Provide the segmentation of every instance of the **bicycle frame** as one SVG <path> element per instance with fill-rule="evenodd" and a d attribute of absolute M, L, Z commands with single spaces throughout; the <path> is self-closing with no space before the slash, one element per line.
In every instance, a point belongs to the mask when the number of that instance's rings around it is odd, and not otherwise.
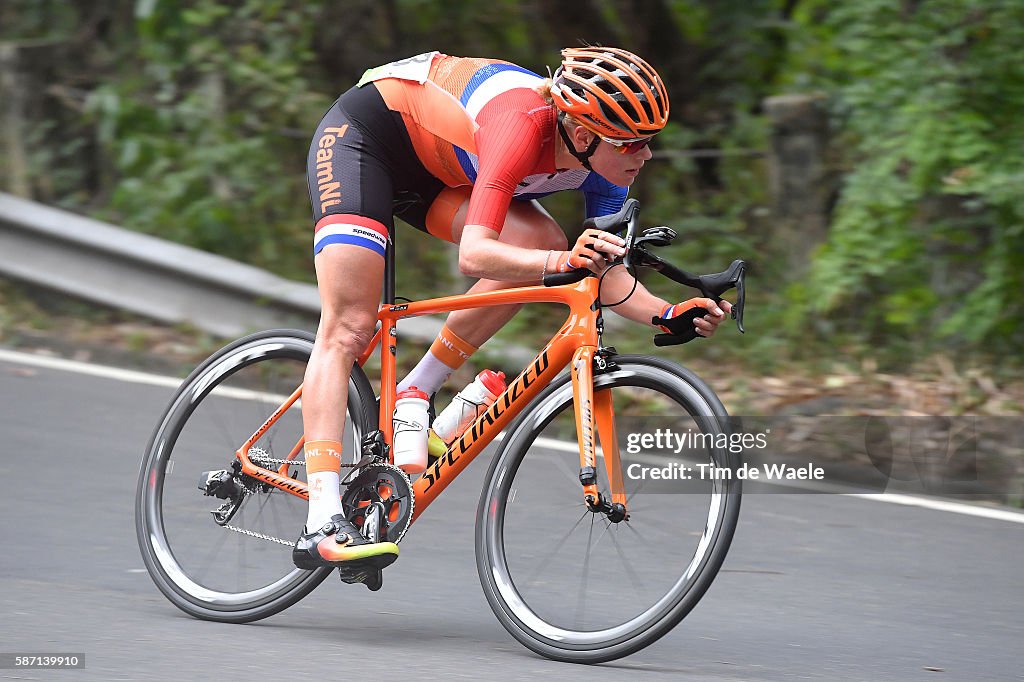
<path fill-rule="evenodd" d="M 596 277 L 587 277 L 575 284 L 550 287 L 538 286 L 522 287 L 481 294 L 467 294 L 382 306 L 377 315 L 381 326 L 358 361 L 362 366 L 380 345 L 381 371 L 381 392 L 378 427 L 390 447 L 393 435 L 392 417 L 396 400 L 397 323 L 399 319 L 458 310 L 514 304 L 550 302 L 566 304 L 570 312 L 563 326 L 495 401 L 413 484 L 417 517 L 566 366 L 571 366 L 571 373 L 584 499 L 591 507 L 600 501 L 595 478 L 583 476 L 583 472 L 596 472 L 595 430 L 599 439 L 613 502 L 625 505 L 626 497 L 622 477 L 611 396 L 606 392 L 595 394 L 593 386 L 593 366 L 599 345 L 598 322 L 601 310 L 596 305 L 599 283 Z M 255 465 L 248 457 L 249 450 L 299 398 L 302 390 L 301 385 L 235 453 L 242 464 L 243 473 L 296 496 L 308 499 L 307 485 L 288 476 L 286 464 L 276 471 Z M 301 452 L 303 443 L 301 438 L 287 457 L 291 461 Z"/>

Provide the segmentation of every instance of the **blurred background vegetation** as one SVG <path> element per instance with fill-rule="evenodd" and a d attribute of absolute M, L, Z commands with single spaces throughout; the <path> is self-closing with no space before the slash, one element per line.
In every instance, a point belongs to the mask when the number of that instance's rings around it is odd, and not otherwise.
<path fill-rule="evenodd" d="M 1024 339 L 1024 72 L 1024 4 L 1018 0 L 637 0 L 518 1 L 328 0 L 3 0 L 0 4 L 0 42 L 18 50 L 26 117 L 13 137 L 0 179 L 6 190 L 242 260 L 296 279 L 312 280 L 310 214 L 304 167 L 309 137 L 326 108 L 369 67 L 436 48 L 448 54 L 500 57 L 542 73 L 559 62 L 559 48 L 584 41 L 626 47 L 648 58 L 669 82 L 673 119 L 632 193 L 641 199 L 643 223 L 673 225 L 682 235 L 668 256 L 691 271 L 718 271 L 739 256 L 751 262 L 746 336 L 724 329 L 715 340 L 669 350 L 680 357 L 768 374 L 796 361 L 824 370 L 840 365 L 900 372 L 935 355 L 997 373 L 1018 371 Z M 769 162 L 788 124 L 786 114 L 773 119 L 765 98 L 791 93 L 809 94 L 824 123 L 811 177 Z M 450 247 L 405 227 L 399 294 L 420 297 L 465 289 Z M 540 340 L 556 328 L 556 311 L 522 313 L 505 333 Z M 568 192 L 544 203 L 574 238 L 582 211 L 580 197 Z M 650 349 L 650 334 L 638 329 L 611 340 L 622 350 Z M 648 285 L 674 301 L 691 295 L 651 278 Z M 811 197 L 812 209 L 787 210 L 787 191 Z"/>

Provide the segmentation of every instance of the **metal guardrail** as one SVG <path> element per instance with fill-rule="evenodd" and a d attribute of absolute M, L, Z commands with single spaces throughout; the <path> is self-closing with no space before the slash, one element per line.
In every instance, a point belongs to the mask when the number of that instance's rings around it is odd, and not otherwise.
<path fill-rule="evenodd" d="M 295 282 L 232 260 L 6 194 L 0 192 L 0 274 L 29 283 L 167 323 L 186 323 L 218 336 L 232 338 L 253 330 L 277 327 L 317 328 L 320 310 L 319 296 L 314 285 Z M 420 341 L 433 341 L 442 324 L 436 319 L 413 319 L 400 322 L 400 330 L 404 338 Z"/>

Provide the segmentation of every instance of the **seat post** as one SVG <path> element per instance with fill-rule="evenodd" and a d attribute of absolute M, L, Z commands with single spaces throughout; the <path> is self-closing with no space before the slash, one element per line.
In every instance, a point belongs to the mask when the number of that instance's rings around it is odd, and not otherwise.
<path fill-rule="evenodd" d="M 395 286 L 395 243 L 397 230 L 393 228 L 387 242 L 385 257 L 385 266 L 383 286 L 383 301 L 385 305 L 394 305 L 396 301 Z"/>

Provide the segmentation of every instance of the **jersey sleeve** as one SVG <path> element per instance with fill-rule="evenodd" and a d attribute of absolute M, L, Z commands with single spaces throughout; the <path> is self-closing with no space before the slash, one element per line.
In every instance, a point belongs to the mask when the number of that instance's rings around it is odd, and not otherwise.
<path fill-rule="evenodd" d="M 628 187 L 618 186 L 613 184 L 595 172 L 591 172 L 587 179 L 580 186 L 580 190 L 584 193 L 586 217 L 590 218 L 613 214 L 620 210 L 624 204 L 628 194 Z"/>
<path fill-rule="evenodd" d="M 476 140 L 479 162 L 479 169 L 469 202 L 466 224 L 481 225 L 500 232 L 512 197 L 518 185 L 537 165 L 544 139 L 536 123 L 525 113 L 512 111 L 493 117 L 476 132 Z"/>

